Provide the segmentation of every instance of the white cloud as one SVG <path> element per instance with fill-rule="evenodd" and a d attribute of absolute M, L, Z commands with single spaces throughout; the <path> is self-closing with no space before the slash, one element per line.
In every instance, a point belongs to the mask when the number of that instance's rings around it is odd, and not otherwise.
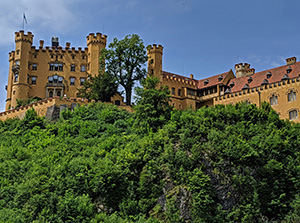
<path fill-rule="evenodd" d="M 77 1 L 65 0 L 66 1 L 58 0 L 11 0 L 1 2 L 0 15 L 0 32 L 1 34 L 0 45 L 4 45 L 10 43 L 13 38 L 14 32 L 18 30 L 22 29 L 23 13 L 25 12 L 28 23 L 25 27 L 25 30 L 30 29 L 48 29 L 52 30 L 56 32 L 69 32 L 76 27 L 71 24 L 77 23 L 79 18 L 72 10 L 72 5 Z M 76 0 L 79 1 L 84 1 L 82 0 Z"/>

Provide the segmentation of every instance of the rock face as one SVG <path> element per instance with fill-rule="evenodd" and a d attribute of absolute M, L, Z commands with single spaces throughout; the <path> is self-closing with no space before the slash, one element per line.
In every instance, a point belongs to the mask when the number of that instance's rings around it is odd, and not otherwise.
<path fill-rule="evenodd" d="M 52 120 L 57 120 L 60 116 L 62 111 L 67 110 L 65 109 L 69 109 L 68 105 L 66 104 L 62 104 L 59 106 L 54 105 L 47 108 L 47 111 L 45 117 L 49 120 L 54 121 Z M 72 110 L 78 106 L 78 104 L 76 103 L 72 103 L 71 108 Z"/>

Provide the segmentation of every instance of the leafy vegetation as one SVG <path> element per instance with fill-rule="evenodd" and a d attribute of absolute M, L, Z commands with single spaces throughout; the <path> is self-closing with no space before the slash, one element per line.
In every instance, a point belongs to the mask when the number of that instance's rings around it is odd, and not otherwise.
<path fill-rule="evenodd" d="M 34 110 L 29 110 L 23 120 L 8 120 L 0 123 L 0 219 L 4 222 L 144 222 L 152 223 L 167 222 L 299 222 L 300 152 L 300 125 L 281 120 L 268 104 L 263 104 L 261 109 L 253 105 L 241 104 L 203 108 L 196 111 L 170 111 L 166 117 L 161 118 L 160 109 L 168 109 L 167 106 L 153 106 L 150 110 L 157 109 L 157 113 L 150 111 L 148 120 L 142 113 L 130 114 L 113 106 L 100 103 L 91 103 L 87 107 L 83 106 L 71 111 L 64 111 L 61 118 L 55 124 L 37 116 Z M 151 99 L 165 93 L 164 89 L 157 94 L 146 87 L 142 95 L 149 95 Z M 136 108 L 147 112 L 147 103 L 141 100 Z M 136 132 L 137 120 L 144 120 L 148 125 L 142 124 Z M 168 101 L 165 95 L 162 101 Z"/>
<path fill-rule="evenodd" d="M 111 97 L 118 93 L 118 84 L 113 76 L 106 72 L 102 72 L 98 74 L 100 75 L 94 76 L 90 75 L 89 74 L 87 79 L 83 84 L 83 86 L 79 89 L 78 90 L 78 96 L 81 97 L 91 100 L 95 99 L 93 100 L 104 102 L 109 102 L 111 101 Z"/>
<path fill-rule="evenodd" d="M 146 48 L 145 47 L 142 39 L 136 33 L 131 35 L 127 35 L 124 39 L 120 40 L 116 38 L 109 44 L 108 48 L 103 49 L 101 52 L 100 64 L 102 69 L 105 67 L 107 73 L 111 76 L 115 77 L 118 83 L 124 88 L 125 92 L 126 104 L 131 105 L 132 90 L 136 81 L 140 81 L 142 79 L 146 76 L 146 70 L 144 67 L 147 60 Z"/>

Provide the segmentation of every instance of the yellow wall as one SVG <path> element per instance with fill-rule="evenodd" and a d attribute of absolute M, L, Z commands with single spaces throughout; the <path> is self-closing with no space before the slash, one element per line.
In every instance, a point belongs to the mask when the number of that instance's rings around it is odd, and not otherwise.
<path fill-rule="evenodd" d="M 270 97 L 275 94 L 278 98 L 278 105 L 272 105 L 272 108 L 279 114 L 281 119 L 289 119 L 289 111 L 294 110 L 294 109 L 298 111 L 298 117 L 299 118 L 292 120 L 296 122 L 300 122 L 299 112 L 300 106 L 299 102 L 300 98 L 299 94 L 300 84 L 299 77 L 285 81 L 281 81 L 273 84 L 267 85 L 260 87 L 241 91 L 236 93 L 230 94 L 220 97 L 214 99 L 214 105 L 221 104 L 234 104 L 240 102 L 247 101 L 258 106 L 264 101 L 270 103 Z M 291 90 L 295 91 L 297 96 L 297 100 L 288 102 L 288 94 Z"/>
<path fill-rule="evenodd" d="M 15 51 L 12 51 L 9 55 L 9 75 L 7 89 L 7 97 L 6 110 L 16 107 L 17 104 L 16 99 L 25 99 L 31 97 L 49 98 L 49 92 L 52 90 L 56 89 L 56 93 L 60 90 L 61 96 L 72 97 L 76 97 L 77 89 L 81 87 L 80 82 L 80 78 L 87 78 L 87 72 L 97 76 L 99 69 L 99 59 L 101 49 L 105 48 L 107 36 L 98 33 L 95 35 L 90 33 L 87 37 L 87 47 L 83 49 L 81 48 L 70 47 L 70 43 L 66 43 L 64 48 L 60 46 L 56 48 L 53 48 L 48 46 L 44 47 L 44 41 L 41 40 L 38 48 L 32 46 L 33 36 L 29 31 L 26 35 L 23 30 L 15 33 Z M 48 76 L 58 75 L 64 78 L 61 84 L 48 83 Z M 63 65 L 63 71 L 57 70 L 50 70 L 50 63 L 57 64 L 59 63 Z M 14 76 L 17 72 L 19 74 L 18 81 L 14 81 Z M 75 85 L 70 84 L 70 78 L 75 78 Z M 36 84 L 32 83 L 31 78 L 36 76 Z M 71 71 L 71 65 L 75 65 L 75 71 Z M 82 64 L 86 68 L 85 71 L 81 71 Z M 36 65 L 37 66 L 36 70 L 32 67 Z M 13 66 L 18 68 L 13 71 Z M 54 94 L 53 96 L 58 96 Z"/>

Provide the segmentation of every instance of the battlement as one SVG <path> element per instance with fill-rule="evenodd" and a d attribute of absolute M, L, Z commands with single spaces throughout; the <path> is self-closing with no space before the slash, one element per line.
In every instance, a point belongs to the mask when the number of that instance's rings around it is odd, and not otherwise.
<path fill-rule="evenodd" d="M 15 55 L 15 51 L 11 51 L 9 54 L 9 61 L 15 60 L 14 59 Z"/>
<path fill-rule="evenodd" d="M 154 44 L 152 45 L 148 45 L 147 48 L 147 54 L 158 53 L 163 54 L 163 46 L 161 45 Z"/>
<path fill-rule="evenodd" d="M 21 31 L 17 32 L 15 32 L 15 42 L 23 41 L 24 42 L 29 42 L 31 44 L 33 43 L 33 39 L 34 35 L 30 32 L 26 32 L 28 33 L 26 35 L 22 29 Z"/>
<path fill-rule="evenodd" d="M 179 82 L 177 83 L 188 85 L 189 87 L 193 87 L 193 88 L 197 86 L 196 82 L 191 80 L 190 78 L 186 78 L 175 76 L 177 75 L 169 76 L 171 75 L 166 75 L 165 78 L 166 81 L 170 81 Z"/>
<path fill-rule="evenodd" d="M 70 48 L 69 42 L 66 43 L 66 48 L 64 48 L 60 46 L 54 49 L 50 46 L 46 46 L 44 47 L 40 46 L 39 48 L 34 48 L 36 47 L 32 46 L 32 49 L 35 49 L 36 52 L 39 52 L 40 50 L 44 52 L 46 52 L 53 53 L 51 52 L 65 53 L 65 52 L 74 54 L 78 53 L 87 54 L 88 50 L 88 48 L 86 47 L 84 48 L 80 47 L 76 48 L 74 47 Z"/>
<path fill-rule="evenodd" d="M 289 57 L 291 58 L 287 58 L 286 61 L 287 65 L 291 65 L 296 63 L 297 58 L 295 57 Z"/>
<path fill-rule="evenodd" d="M 106 45 L 107 39 L 107 35 L 103 35 L 100 33 L 93 34 L 95 33 L 91 33 L 86 37 L 87 39 L 87 46 L 91 44 L 99 44 Z"/>
<path fill-rule="evenodd" d="M 255 73 L 255 69 L 254 68 L 250 68 L 246 70 L 246 76 L 251 75 L 253 75 Z"/>
<path fill-rule="evenodd" d="M 246 75 L 250 75 L 250 73 L 254 71 L 249 71 L 251 72 L 249 73 L 247 73 L 247 70 L 250 70 L 250 64 L 246 63 L 240 63 L 235 65 L 235 69 L 236 77 L 239 78 L 237 77 L 242 77 Z"/>
<path fill-rule="evenodd" d="M 251 68 L 250 67 L 250 64 L 246 63 L 238 63 L 240 64 L 236 64 L 235 67 L 236 70 L 247 69 Z"/>

